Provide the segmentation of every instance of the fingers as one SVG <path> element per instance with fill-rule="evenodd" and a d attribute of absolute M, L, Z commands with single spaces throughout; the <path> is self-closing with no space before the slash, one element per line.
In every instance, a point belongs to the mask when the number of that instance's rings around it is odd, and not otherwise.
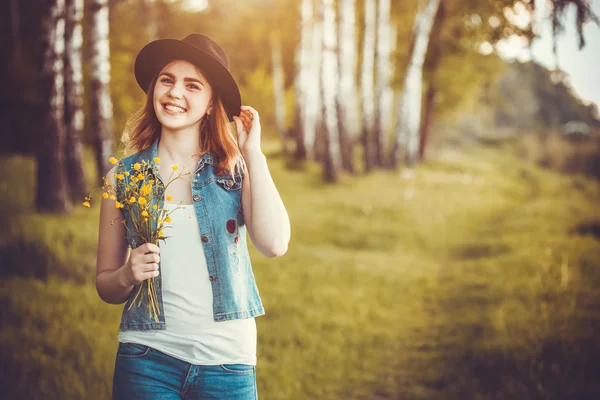
<path fill-rule="evenodd" d="M 151 243 L 146 243 L 135 249 L 143 254 L 150 253 L 148 252 L 159 254 L 160 250 L 159 246 L 156 245 Z"/>
<path fill-rule="evenodd" d="M 251 114 L 254 119 L 259 118 L 259 115 L 257 111 L 253 108 L 249 106 L 241 106 L 241 108 L 242 112 L 246 111 L 244 112 Z"/>
<path fill-rule="evenodd" d="M 252 126 L 252 120 L 247 113 L 242 112 L 239 117 L 235 117 L 234 120 L 239 120 L 243 126 L 244 129 L 248 132 L 249 132 Z M 238 127 L 238 132 L 239 130 L 239 125 Z"/>
<path fill-rule="evenodd" d="M 236 127 L 237 131 L 239 132 L 246 128 L 244 126 L 244 125 L 242 121 L 239 117 L 235 116 L 233 117 Z"/>

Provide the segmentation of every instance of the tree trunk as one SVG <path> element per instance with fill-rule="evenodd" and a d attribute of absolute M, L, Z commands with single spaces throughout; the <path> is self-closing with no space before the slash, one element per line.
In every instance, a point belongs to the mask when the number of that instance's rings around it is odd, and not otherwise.
<path fill-rule="evenodd" d="M 312 0 L 303 0 L 300 4 L 301 21 L 300 30 L 300 42 L 296 54 L 295 63 L 296 67 L 295 88 L 295 134 L 296 146 L 294 158 L 298 160 L 306 160 L 309 156 L 309 147 L 311 147 L 306 134 L 307 100 L 308 95 L 307 90 L 310 90 L 305 83 L 311 70 L 310 58 L 312 41 L 311 23 L 313 19 L 313 11 Z"/>
<path fill-rule="evenodd" d="M 23 50 L 21 36 L 20 20 L 21 20 L 19 5 L 19 0 L 10 0 L 10 18 L 11 24 L 12 46 L 12 63 L 13 71 L 17 71 L 20 69 L 23 57 Z"/>
<path fill-rule="evenodd" d="M 275 118 L 276 128 L 282 141 L 284 155 L 288 154 L 286 133 L 285 124 L 285 95 L 282 58 L 281 51 L 281 45 L 279 37 L 274 32 L 271 36 L 273 80 L 273 84 L 275 107 Z"/>
<path fill-rule="evenodd" d="M 355 170 L 353 152 L 355 139 L 357 135 L 357 106 L 355 77 L 356 71 L 355 6 L 356 0 L 339 0 L 339 7 L 340 12 L 339 23 L 339 55 L 338 62 L 340 73 L 338 96 L 338 106 L 339 128 L 342 164 L 343 169 L 354 174 Z"/>
<path fill-rule="evenodd" d="M 89 11 L 91 15 L 90 32 L 91 63 L 90 67 L 91 81 L 91 127 L 94 137 L 93 141 L 95 150 L 98 182 L 103 183 L 102 177 L 111 169 L 108 160 L 112 153 L 112 122 L 113 108 L 109 90 L 110 77 L 109 46 L 109 9 L 107 0 L 91 0 Z"/>
<path fill-rule="evenodd" d="M 318 151 L 321 140 L 320 134 L 323 130 L 323 122 L 322 84 L 321 80 L 322 74 L 323 45 L 324 35 L 323 15 L 320 11 L 314 21 L 311 33 L 311 40 L 306 79 L 306 100 L 304 126 L 304 133 L 305 145 L 309 159 L 314 160 L 320 160 Z"/>
<path fill-rule="evenodd" d="M 146 19 L 146 25 L 145 23 L 147 39 L 149 41 L 157 40 L 158 36 L 158 5 L 159 5 L 157 0 L 143 0 L 141 4 L 144 10 L 143 14 Z"/>
<path fill-rule="evenodd" d="M 64 0 L 45 0 L 40 3 L 43 8 L 42 15 L 42 45 L 40 83 L 40 91 L 42 95 L 42 100 L 46 106 L 44 110 L 44 131 L 40 133 L 39 147 L 37 153 L 37 183 L 36 204 L 38 211 L 63 212 L 70 211 L 71 205 L 67 193 L 67 183 L 64 166 L 64 148 L 65 136 L 63 121 L 63 107 L 64 103 L 63 78 L 64 29 L 65 23 L 64 19 L 65 5 Z"/>
<path fill-rule="evenodd" d="M 375 116 L 375 136 L 376 158 L 377 164 L 382 167 L 385 163 L 384 157 L 386 132 L 385 129 L 387 115 L 385 115 L 385 94 L 390 84 L 389 58 L 390 56 L 390 36 L 389 32 L 390 20 L 390 0 L 379 0 L 377 14 L 377 32 L 376 55 L 376 72 L 377 76 L 376 83 Z"/>
<path fill-rule="evenodd" d="M 373 144 L 372 137 L 374 130 L 374 105 L 375 101 L 374 94 L 374 69 L 376 24 L 376 5 L 375 0 L 365 0 L 365 29 L 364 33 L 361 75 L 362 117 L 362 137 L 364 168 L 366 172 L 371 171 L 375 165 L 375 163 L 372 145 Z"/>
<path fill-rule="evenodd" d="M 427 145 L 429 141 L 431 131 L 431 127 L 435 112 L 435 100 L 437 93 L 437 86 L 435 80 L 436 71 L 439 64 L 441 45 L 441 32 L 446 19 L 445 4 L 443 0 L 441 0 L 435 18 L 430 39 L 430 53 L 427 58 L 428 61 L 427 66 L 430 75 L 429 84 L 425 97 L 423 120 L 421 124 L 421 128 L 419 144 L 419 161 L 424 160 Z"/>
<path fill-rule="evenodd" d="M 324 179 L 328 182 L 336 182 L 339 178 L 339 172 L 341 165 L 341 158 L 339 138 L 338 122 L 336 102 L 338 87 L 337 43 L 335 10 L 333 0 L 322 0 L 320 11 L 323 15 L 322 19 L 323 23 L 323 44 L 322 83 L 324 121 L 324 130 L 323 130 L 325 149 L 324 160 Z"/>
<path fill-rule="evenodd" d="M 435 99 L 437 92 L 436 87 L 430 84 L 427 91 L 425 98 L 424 111 L 423 120 L 421 126 L 421 131 L 419 139 L 419 161 L 424 160 L 426 148 L 430 134 L 432 120 L 433 118 L 433 110 Z"/>
<path fill-rule="evenodd" d="M 66 141 L 65 145 L 66 165 L 66 174 L 69 184 L 70 196 L 72 200 L 82 199 L 88 193 L 82 161 L 83 155 L 83 146 L 81 140 L 84 122 L 83 101 L 82 59 L 81 52 L 83 40 L 82 23 L 84 0 L 66 0 L 65 49 L 64 65 L 65 79 L 64 91 L 65 95 L 64 114 L 64 121 Z"/>
<path fill-rule="evenodd" d="M 411 167 L 415 165 L 418 159 L 419 136 L 422 96 L 422 75 L 424 62 L 435 16 L 441 0 L 428 0 L 425 8 L 417 13 L 415 20 L 414 41 L 409 63 L 405 77 L 403 89 L 400 100 L 400 111 L 398 115 L 396 136 L 392 153 L 392 166 L 397 167 L 402 156 L 401 152 L 404 151 L 407 164 Z"/>

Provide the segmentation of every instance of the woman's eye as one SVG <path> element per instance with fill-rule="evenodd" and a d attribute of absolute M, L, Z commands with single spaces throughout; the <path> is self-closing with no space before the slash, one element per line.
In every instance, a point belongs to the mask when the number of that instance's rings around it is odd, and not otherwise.
<path fill-rule="evenodd" d="M 188 87 L 194 89 L 199 89 L 199 87 L 197 85 L 193 84 L 189 84 Z"/>
<path fill-rule="evenodd" d="M 167 77 L 161 79 L 162 84 L 163 83 L 172 83 L 172 80 L 169 78 L 165 78 Z"/>

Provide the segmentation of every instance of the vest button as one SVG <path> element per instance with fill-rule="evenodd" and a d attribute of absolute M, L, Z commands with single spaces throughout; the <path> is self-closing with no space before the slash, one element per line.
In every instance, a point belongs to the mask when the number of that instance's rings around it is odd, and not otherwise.
<path fill-rule="evenodd" d="M 193 194 L 193 199 L 195 202 L 199 202 L 202 198 L 201 195 L 197 194 L 195 194 L 194 196 Z"/>
<path fill-rule="evenodd" d="M 209 241 L 209 237 L 205 235 L 204 234 L 201 238 L 204 243 L 205 241 L 205 243 Z"/>
<path fill-rule="evenodd" d="M 213 281 L 217 278 L 215 276 L 211 275 L 210 274 L 209 279 L 211 281 Z"/>

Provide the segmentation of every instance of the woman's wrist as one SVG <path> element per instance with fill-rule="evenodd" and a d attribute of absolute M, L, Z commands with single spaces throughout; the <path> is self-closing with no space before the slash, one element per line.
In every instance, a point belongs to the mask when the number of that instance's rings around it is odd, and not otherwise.
<path fill-rule="evenodd" d="M 267 159 L 260 149 L 257 150 L 252 150 L 243 152 L 243 157 L 247 164 L 251 164 L 259 160 L 262 161 Z"/>

